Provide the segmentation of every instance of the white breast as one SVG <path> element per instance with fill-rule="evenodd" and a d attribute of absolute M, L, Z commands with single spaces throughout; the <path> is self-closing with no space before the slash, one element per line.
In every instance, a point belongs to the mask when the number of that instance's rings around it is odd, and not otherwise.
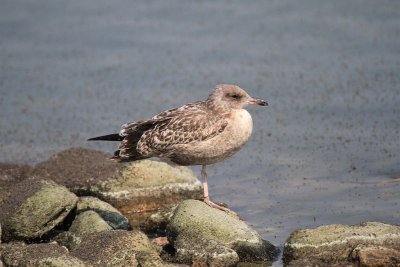
<path fill-rule="evenodd" d="M 239 109 L 241 110 L 236 110 L 232 112 L 231 121 L 229 132 L 232 136 L 232 138 L 239 147 L 243 145 L 249 138 L 252 132 L 253 125 L 252 118 L 250 114 L 247 110 L 243 109 Z"/>

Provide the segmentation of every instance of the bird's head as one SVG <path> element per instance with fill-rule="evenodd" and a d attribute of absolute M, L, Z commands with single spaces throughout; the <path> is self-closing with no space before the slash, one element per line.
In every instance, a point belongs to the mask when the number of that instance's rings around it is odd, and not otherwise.
<path fill-rule="evenodd" d="M 225 84 L 220 84 L 222 85 L 217 85 L 208 98 L 207 101 L 211 106 L 212 108 L 221 109 L 242 109 L 251 104 L 255 104 L 263 106 L 267 106 L 269 104 L 265 100 L 254 98 L 248 95 L 246 91 L 235 85 Z"/>

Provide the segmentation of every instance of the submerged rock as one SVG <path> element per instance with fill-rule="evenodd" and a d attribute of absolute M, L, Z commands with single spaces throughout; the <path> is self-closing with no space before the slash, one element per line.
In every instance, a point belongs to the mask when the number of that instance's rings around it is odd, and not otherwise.
<path fill-rule="evenodd" d="M 146 235 L 139 231 L 132 231 L 117 230 L 101 232 L 89 236 L 75 249 L 70 254 L 95 266 L 169 266 L 162 261 L 157 252 L 150 242 Z"/>
<path fill-rule="evenodd" d="M 32 239 L 41 237 L 49 232 L 57 225 L 62 222 L 75 206 L 78 198 L 66 188 L 57 184 L 51 180 L 27 179 L 10 187 L 10 196 L 1 204 L 0 222 L 3 227 L 3 239 L 7 241 L 15 239 Z"/>
<path fill-rule="evenodd" d="M 77 213 L 79 214 L 86 211 L 90 210 L 95 212 L 114 229 L 118 229 L 127 230 L 131 229 L 131 227 L 128 220 L 125 216 L 112 206 L 106 202 L 94 197 L 80 197 L 77 204 Z"/>
<path fill-rule="evenodd" d="M 186 200 L 179 204 L 175 211 L 167 228 L 167 237 L 176 249 L 176 258 L 177 262 L 189 264 L 199 262 L 220 266 L 232 266 L 239 261 L 269 261 L 274 259 L 278 253 L 278 249 L 271 244 L 260 237 L 257 232 L 252 229 L 244 222 L 230 215 L 223 211 L 210 207 L 201 201 L 191 200 Z"/>
<path fill-rule="evenodd" d="M 350 226 L 346 225 L 331 225 L 321 226 L 314 229 L 304 229 L 293 232 L 285 243 L 284 254 L 284 258 L 285 264 L 295 260 L 309 260 L 309 262 L 322 261 L 328 264 L 333 264 L 351 260 L 349 255 L 354 254 L 354 258 L 361 254 L 354 250 L 359 246 L 377 246 L 391 250 L 398 250 L 400 247 L 400 226 L 391 225 L 377 222 L 368 222 L 363 224 Z"/>
<path fill-rule="evenodd" d="M 82 267 L 88 267 L 89 265 L 78 259 L 70 255 L 69 254 L 67 249 L 56 244 L 51 243 L 33 244 L 27 245 L 21 242 L 16 243 L 2 244 L 0 247 L 0 261 L 2 260 L 6 266 L 24 266 L 41 267 L 45 266 L 58 267 L 67 267 L 71 266 Z"/>
<path fill-rule="evenodd" d="M 81 195 L 88 194 L 99 198 L 111 204 L 126 216 L 132 225 L 138 226 L 138 219 L 145 220 L 136 214 L 139 212 L 153 210 L 173 204 L 177 203 L 185 199 L 196 198 L 201 198 L 202 192 L 200 183 L 189 168 L 178 166 L 172 166 L 163 162 L 151 160 L 143 160 L 130 163 L 120 163 L 110 160 L 111 155 L 102 152 L 80 148 L 73 148 L 61 152 L 53 156 L 48 160 L 35 166 L 34 174 L 42 176 L 50 177 L 59 183 L 65 185 L 71 190 Z"/>

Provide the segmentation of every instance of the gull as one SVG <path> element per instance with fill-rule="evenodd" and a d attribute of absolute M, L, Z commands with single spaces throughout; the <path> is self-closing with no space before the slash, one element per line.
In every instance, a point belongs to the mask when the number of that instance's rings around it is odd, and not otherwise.
<path fill-rule="evenodd" d="M 206 166 L 212 164 L 220 162 L 231 156 L 243 147 L 251 135 L 253 126 L 252 117 L 245 107 L 252 104 L 267 106 L 268 104 L 265 100 L 251 97 L 242 89 L 236 85 L 222 84 L 216 86 L 207 99 L 162 112 L 146 120 L 133 121 L 122 125 L 120 132 L 88 139 L 89 140 L 114 141 L 120 141 L 119 146 L 112 159 L 122 162 L 141 160 L 152 157 L 157 157 L 168 160 L 183 166 L 202 165 L 201 173 L 204 196 L 204 202 L 212 207 L 227 211 L 227 209 L 211 201 L 209 197 Z"/>

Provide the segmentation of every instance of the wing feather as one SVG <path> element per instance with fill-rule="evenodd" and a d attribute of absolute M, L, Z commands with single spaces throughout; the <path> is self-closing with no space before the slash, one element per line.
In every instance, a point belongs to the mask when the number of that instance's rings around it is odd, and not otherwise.
<path fill-rule="evenodd" d="M 210 117 L 206 110 L 200 105 L 202 103 L 192 103 L 176 109 L 166 111 L 155 116 L 151 119 L 158 121 L 154 127 L 144 132 L 137 145 L 137 150 L 144 155 L 154 155 L 161 154 L 170 149 L 173 145 L 180 144 L 188 144 L 207 140 L 214 137 L 222 132 L 228 124 L 223 114 L 214 114 Z"/>

